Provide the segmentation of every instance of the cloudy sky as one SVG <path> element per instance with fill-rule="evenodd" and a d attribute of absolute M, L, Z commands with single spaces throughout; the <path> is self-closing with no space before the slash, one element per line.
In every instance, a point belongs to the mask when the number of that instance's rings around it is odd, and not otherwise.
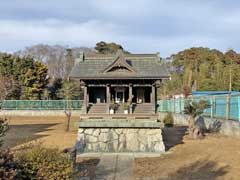
<path fill-rule="evenodd" d="M 165 57 L 184 49 L 194 46 L 201 46 L 218 49 L 224 51 L 230 48 L 240 51 L 240 2 L 232 0 L 129 0 L 32 0 L 2 0 L 0 6 L 0 51 L 12 52 L 36 44 L 41 43 L 54 45 L 55 44 L 74 46 L 84 46 L 93 47 L 97 41 L 116 42 L 122 44 L 124 48 L 131 52 L 145 53 L 160 52 L 161 56 Z"/>

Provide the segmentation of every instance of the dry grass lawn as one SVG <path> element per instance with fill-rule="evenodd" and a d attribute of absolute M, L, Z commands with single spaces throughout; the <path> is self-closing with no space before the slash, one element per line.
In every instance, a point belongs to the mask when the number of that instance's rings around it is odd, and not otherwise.
<path fill-rule="evenodd" d="M 138 180 L 146 179 L 181 180 L 240 180 L 240 139 L 218 135 L 208 135 L 202 140 L 191 140 L 183 136 L 184 127 L 176 127 L 165 131 L 165 142 L 168 148 L 170 148 L 169 152 L 157 158 L 139 158 L 135 160 L 134 174 L 134 178 Z M 17 149 L 23 145 L 31 143 L 36 143 L 40 142 L 47 147 L 57 147 L 61 149 L 70 148 L 75 144 L 77 133 L 77 129 L 73 124 L 79 120 L 79 117 L 72 117 L 72 119 L 69 132 L 65 132 L 65 117 L 9 117 L 9 121 L 10 129 L 4 139 L 4 144 L 3 148 L 9 147 L 13 149 Z M 93 160 L 89 160 L 89 164 L 92 164 Z M 89 172 L 94 169 L 92 167 Z"/>
<path fill-rule="evenodd" d="M 41 143 L 47 147 L 56 147 L 60 149 L 71 148 L 75 144 L 76 140 L 77 132 L 77 128 L 73 124 L 78 121 L 80 117 L 72 117 L 70 128 L 70 132 L 65 132 L 65 125 L 66 117 L 8 117 L 10 129 L 9 130 L 4 138 L 3 148 L 9 147 L 13 149 L 16 149 L 24 145 L 31 143 Z"/>
<path fill-rule="evenodd" d="M 183 139 L 183 143 L 177 145 L 171 149 L 170 149 L 169 153 L 157 158 L 140 158 L 135 160 L 135 164 L 134 171 L 135 179 L 143 179 L 147 177 L 152 180 L 152 179 L 175 180 L 240 180 L 240 139 L 218 135 L 208 135 L 202 140 L 192 140 L 185 137 Z"/>

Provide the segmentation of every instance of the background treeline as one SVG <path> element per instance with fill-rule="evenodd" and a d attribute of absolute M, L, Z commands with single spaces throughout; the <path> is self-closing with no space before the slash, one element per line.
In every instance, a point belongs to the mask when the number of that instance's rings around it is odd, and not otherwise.
<path fill-rule="evenodd" d="M 164 61 L 168 67 L 171 74 L 171 81 L 167 81 L 160 89 L 161 93 L 165 96 L 170 96 L 176 94 L 187 94 L 192 92 L 196 90 L 200 91 L 217 90 L 236 91 L 240 91 L 240 54 L 231 49 L 224 53 L 219 50 L 199 47 L 197 48 L 190 48 L 173 55 L 165 61 Z"/>
<path fill-rule="evenodd" d="M 65 49 L 66 53 L 64 56 L 64 63 L 62 64 L 60 63 L 61 59 L 55 58 L 58 56 L 53 56 L 52 58 L 48 58 L 52 55 L 43 53 L 41 57 L 36 57 L 36 55 L 30 53 L 26 55 L 18 54 L 12 54 L 0 53 L 0 99 L 25 99 L 29 100 L 48 99 L 79 99 L 82 93 L 80 88 L 79 83 L 73 82 L 68 82 L 68 76 L 74 64 L 74 59 L 71 49 Z M 40 46 L 39 53 L 43 46 Z M 34 46 L 33 49 L 37 49 Z M 26 50 L 32 50 L 30 48 Z M 64 68 L 60 68 L 61 65 Z"/>
<path fill-rule="evenodd" d="M 118 49 L 122 49 L 127 53 L 129 53 L 121 45 L 114 43 L 98 42 L 95 48 L 79 47 L 81 48 L 70 48 L 58 45 L 52 46 L 42 44 L 29 47 L 13 54 L 0 53 L 0 99 L 28 99 L 32 100 L 37 99 L 82 99 L 82 91 L 79 85 L 79 82 L 68 82 L 68 76 L 74 64 L 74 59 L 78 57 L 81 52 L 88 53 L 96 53 L 96 52 L 104 54 L 109 53 L 115 53 Z M 197 48 L 190 48 L 172 55 L 168 58 L 162 59 L 162 63 L 166 64 L 171 74 L 171 81 L 167 81 L 159 88 L 160 94 L 164 96 L 164 97 L 182 93 L 187 94 L 194 90 L 231 90 L 240 91 L 240 80 L 239 76 L 240 64 L 240 54 L 231 49 L 224 53 L 219 50 L 199 47 Z"/>
<path fill-rule="evenodd" d="M 74 59 L 79 57 L 80 53 L 96 53 L 96 52 L 104 54 L 109 53 L 115 53 L 119 49 L 123 49 L 122 46 L 115 43 L 98 42 L 95 48 L 82 47 L 70 48 L 58 45 L 53 46 L 40 44 L 34 46 L 28 47 L 22 51 L 19 51 L 13 54 L 0 53 L 0 99 L 11 99 L 38 100 L 42 99 L 43 100 L 51 99 L 55 100 L 62 99 L 81 99 L 83 94 L 82 90 L 79 82 L 68 81 L 68 77 L 72 68 L 74 65 Z"/>

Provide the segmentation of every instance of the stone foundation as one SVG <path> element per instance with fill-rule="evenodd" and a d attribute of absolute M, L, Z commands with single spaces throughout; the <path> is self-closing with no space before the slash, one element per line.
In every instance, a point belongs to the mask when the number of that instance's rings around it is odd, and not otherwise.
<path fill-rule="evenodd" d="M 104 128 L 106 127 L 100 128 L 93 128 L 79 127 L 78 131 L 77 146 L 78 151 L 82 152 L 153 152 L 157 153 L 165 151 L 165 148 L 162 137 L 162 132 L 161 128 Z"/>

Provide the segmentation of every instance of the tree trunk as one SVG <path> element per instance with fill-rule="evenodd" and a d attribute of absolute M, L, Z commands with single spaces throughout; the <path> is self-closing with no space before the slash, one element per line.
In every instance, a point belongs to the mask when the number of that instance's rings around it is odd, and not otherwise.
<path fill-rule="evenodd" d="M 68 132 L 70 128 L 71 112 L 69 111 L 64 111 L 67 119 L 66 120 L 66 124 L 65 131 Z"/>
<path fill-rule="evenodd" d="M 203 131 L 197 124 L 196 126 L 195 119 L 195 118 L 191 116 L 190 115 L 189 123 L 188 134 L 189 132 L 189 137 L 195 139 L 199 139 L 203 138 L 204 134 L 203 135 Z"/>
<path fill-rule="evenodd" d="M 191 89 L 192 87 L 192 75 L 193 73 L 191 67 L 189 72 L 188 79 L 188 85 Z"/>

